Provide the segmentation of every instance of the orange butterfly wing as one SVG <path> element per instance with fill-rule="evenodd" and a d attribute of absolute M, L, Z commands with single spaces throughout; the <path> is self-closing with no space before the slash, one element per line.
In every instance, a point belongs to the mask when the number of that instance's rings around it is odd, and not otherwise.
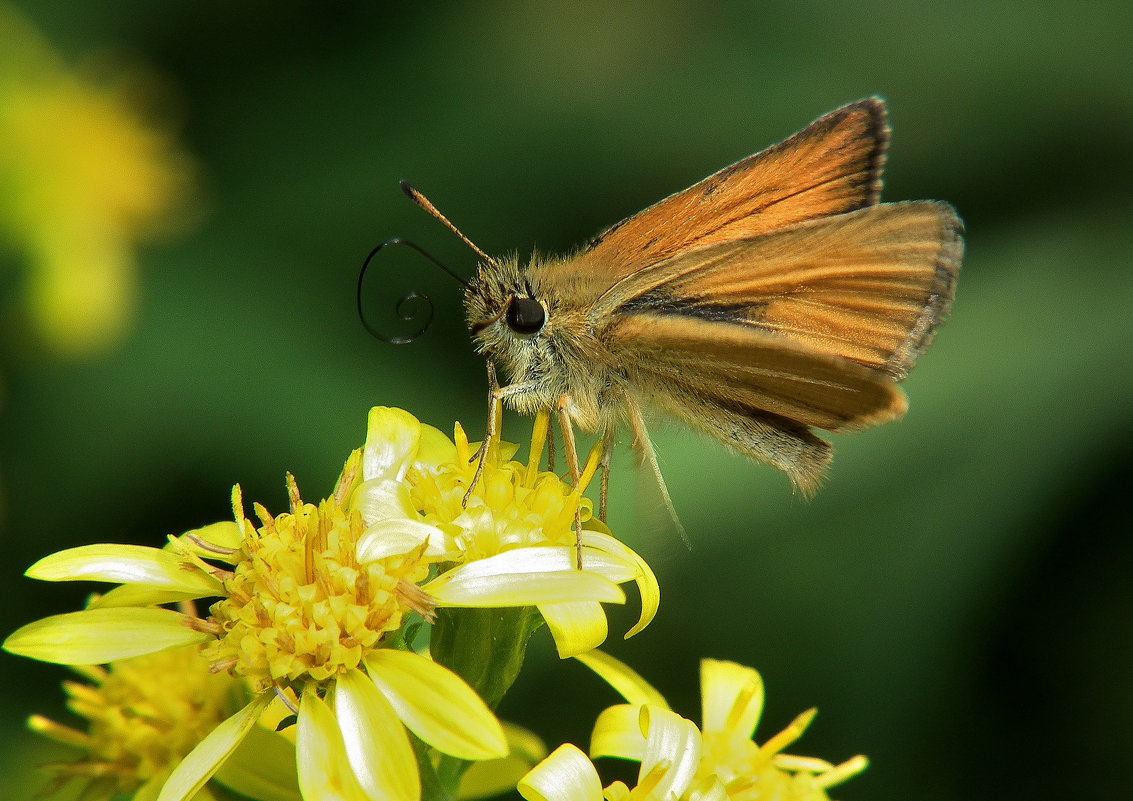
<path fill-rule="evenodd" d="M 593 240 L 579 256 L 593 264 L 602 264 L 613 280 L 640 268 L 657 262 L 693 247 L 760 235 L 774 229 L 806 220 L 850 211 L 877 204 L 881 186 L 881 175 L 889 138 L 884 101 L 875 97 L 846 105 L 822 117 L 788 139 L 740 161 L 612 226 Z"/>
<path fill-rule="evenodd" d="M 848 360 L 878 371 L 892 380 L 902 379 L 931 341 L 934 328 L 950 309 L 963 250 L 962 226 L 952 207 L 943 202 L 921 201 L 878 205 L 781 229 L 759 237 L 697 248 L 629 276 L 605 294 L 592 309 L 592 321 L 611 320 L 609 333 L 616 339 L 623 321 L 643 313 L 711 323 L 720 337 L 740 335 L 726 333 L 735 327 L 754 335 L 802 347 L 821 355 Z"/>
<path fill-rule="evenodd" d="M 659 408 L 747 454 L 782 469 L 805 494 L 816 487 L 830 459 L 831 445 L 813 434 L 810 426 L 833 431 L 851 430 L 900 417 L 907 405 L 897 383 L 930 341 L 934 327 L 949 311 L 962 252 L 961 225 L 950 205 L 933 201 L 878 205 L 781 229 L 758 237 L 697 248 L 630 276 L 604 295 L 594 307 L 592 321 L 605 320 L 598 335 L 633 389 L 633 402 Z"/>

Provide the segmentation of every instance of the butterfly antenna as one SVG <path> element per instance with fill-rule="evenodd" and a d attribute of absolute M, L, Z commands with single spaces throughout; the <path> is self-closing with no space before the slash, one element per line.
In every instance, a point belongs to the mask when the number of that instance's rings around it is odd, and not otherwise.
<path fill-rule="evenodd" d="M 490 265 L 495 265 L 496 261 L 481 250 L 437 209 L 424 195 L 402 179 L 400 186 L 403 192 L 417 205 L 444 225 L 483 260 Z"/>

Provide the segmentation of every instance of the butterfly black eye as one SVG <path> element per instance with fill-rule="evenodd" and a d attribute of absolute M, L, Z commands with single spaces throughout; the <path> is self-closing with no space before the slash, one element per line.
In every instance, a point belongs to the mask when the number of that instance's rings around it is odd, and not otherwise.
<path fill-rule="evenodd" d="M 529 297 L 514 297 L 509 304 L 506 314 L 506 321 L 509 328 L 518 335 L 528 336 L 535 334 L 542 329 L 546 319 L 544 309 L 538 301 Z"/>

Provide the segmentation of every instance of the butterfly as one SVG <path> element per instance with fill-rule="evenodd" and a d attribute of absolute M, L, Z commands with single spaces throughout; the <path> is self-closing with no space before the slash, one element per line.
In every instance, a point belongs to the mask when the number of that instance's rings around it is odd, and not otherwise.
<path fill-rule="evenodd" d="M 487 357 L 491 397 L 488 432 L 493 432 L 498 401 L 526 415 L 551 409 L 559 416 L 572 477 L 579 476 L 573 429 L 599 433 L 603 446 L 602 513 L 605 509 L 610 452 L 616 431 L 624 426 L 656 475 L 670 513 L 672 508 L 646 428 L 647 418 L 675 418 L 751 458 L 779 468 L 805 496 L 815 491 L 831 460 L 832 446 L 814 431 L 846 432 L 897 419 L 907 410 L 906 397 L 898 385 L 932 341 L 938 324 L 949 314 L 963 251 L 963 225 L 952 206 L 942 201 L 878 202 L 890 133 L 884 100 L 874 97 L 837 108 L 784 141 L 733 164 L 606 229 L 577 252 L 564 257 L 492 258 L 475 246 L 420 193 L 403 182 L 405 193 L 459 236 L 481 259 L 464 297 L 467 320 L 477 351 Z M 501 364 L 510 382 L 500 387 L 494 367 Z"/>

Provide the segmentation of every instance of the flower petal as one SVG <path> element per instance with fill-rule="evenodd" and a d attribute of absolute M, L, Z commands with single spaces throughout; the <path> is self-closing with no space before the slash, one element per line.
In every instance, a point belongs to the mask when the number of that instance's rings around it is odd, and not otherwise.
<path fill-rule="evenodd" d="M 412 415 L 401 409 L 390 407 L 374 407 L 369 411 L 367 436 L 362 458 L 362 477 L 365 482 L 375 478 L 401 480 L 416 453 L 421 434 L 421 423 Z"/>
<path fill-rule="evenodd" d="M 387 519 L 417 519 L 418 515 L 414 506 L 409 485 L 403 482 L 383 479 L 374 479 L 360 484 L 351 497 L 349 504 L 352 509 L 357 509 L 365 522 L 369 525 Z"/>
<path fill-rule="evenodd" d="M 419 469 L 431 469 L 443 464 L 455 462 L 457 457 L 456 445 L 441 430 L 426 424 L 421 424 L 420 440 L 413 466 Z"/>
<path fill-rule="evenodd" d="M 609 707 L 599 714 L 592 732 L 589 753 L 592 758 L 611 757 L 640 761 L 644 758 L 646 741 L 640 726 L 640 705 L 621 704 Z"/>
<path fill-rule="evenodd" d="M 626 640 L 643 630 L 652 620 L 658 611 L 660 598 L 659 585 L 655 575 L 643 558 L 623 543 L 612 536 L 595 532 L 583 531 L 583 544 L 618 556 L 623 560 L 634 564 L 637 570 L 635 578 L 641 599 L 641 612 L 638 622 L 623 636 Z"/>
<path fill-rule="evenodd" d="M 663 696 L 639 674 L 624 663 L 604 652 L 596 650 L 578 655 L 577 659 L 596 673 L 632 705 L 650 704 L 666 709 L 670 708 Z"/>
<path fill-rule="evenodd" d="M 297 779 L 296 746 L 286 735 L 267 728 L 267 713 L 261 715 L 257 725 L 252 727 L 233 754 L 222 764 L 214 775 L 213 780 L 244 796 L 265 801 L 303 801 Z"/>
<path fill-rule="evenodd" d="M 24 574 L 31 578 L 48 581 L 89 580 L 123 583 L 136 583 L 194 593 L 193 598 L 223 593 L 222 583 L 169 551 L 144 546 L 113 544 L 98 544 L 71 548 L 47 556 L 33 564 Z"/>
<path fill-rule="evenodd" d="M 256 723 L 260 715 L 274 696 L 269 692 L 264 692 L 240 711 L 217 726 L 178 764 L 162 788 L 158 801 L 184 801 L 193 797 L 207 782 L 223 762 L 234 751 Z"/>
<path fill-rule="evenodd" d="M 608 633 L 608 623 L 603 609 L 598 603 L 586 601 L 574 601 L 552 604 L 539 604 L 538 608 L 543 617 L 554 639 L 559 656 L 564 659 L 592 650 L 604 642 Z"/>
<path fill-rule="evenodd" d="M 505 757 L 509 751 L 500 722 L 475 691 L 456 673 L 416 653 L 381 648 L 367 656 L 365 662 L 370 677 L 395 709 L 399 718 L 422 740 L 443 752 L 467 760 L 479 760 Z"/>
<path fill-rule="evenodd" d="M 494 797 L 514 790 L 519 780 L 536 764 L 547 756 L 547 749 L 541 739 L 531 731 L 512 723 L 500 721 L 511 753 L 506 757 L 476 762 L 468 766 L 461 776 L 457 797 L 462 800 Z"/>
<path fill-rule="evenodd" d="M 358 669 L 351 669 L 338 677 L 334 697 L 334 709 L 348 759 L 359 784 L 371 799 L 394 799 L 398 801 L 418 801 L 421 790 L 416 758 L 404 728 L 391 704 L 368 677 Z"/>
<path fill-rule="evenodd" d="M 434 526 L 413 519 L 386 519 L 378 522 L 368 528 L 358 541 L 355 557 L 363 564 L 391 556 L 406 554 L 427 541 L 426 555 L 437 556 L 444 554 L 444 533 Z"/>
<path fill-rule="evenodd" d="M 646 737 L 646 745 L 639 776 L 645 777 L 659 763 L 665 762 L 672 764 L 658 785 L 656 794 L 658 798 L 682 797 L 692 782 L 700 762 L 702 736 L 695 724 L 669 710 L 646 705 L 639 708 L 641 729 Z"/>
<path fill-rule="evenodd" d="M 217 554 L 213 551 L 192 545 L 192 540 L 199 540 L 222 549 L 236 550 L 242 545 L 244 533 L 241 527 L 232 520 L 226 520 L 188 531 L 183 534 L 179 538 L 195 550 L 198 554 L 207 558 L 217 558 Z"/>
<path fill-rule="evenodd" d="M 296 728 L 296 745 L 298 781 L 303 798 L 327 801 L 365 801 L 369 798 L 361 788 L 350 765 L 334 714 L 313 689 L 305 689 L 302 696 Z"/>
<path fill-rule="evenodd" d="M 533 768 L 517 785 L 518 792 L 528 801 L 603 801 L 601 779 L 590 760 L 575 745 L 563 744 L 548 757 Z"/>
<path fill-rule="evenodd" d="M 695 782 L 686 795 L 686 801 L 729 801 L 729 796 L 725 787 L 715 775 L 703 777 Z"/>
<path fill-rule="evenodd" d="M 10 635 L 3 644 L 4 649 L 15 654 L 58 664 L 85 665 L 101 664 L 164 650 L 168 648 L 204 642 L 213 639 L 210 635 L 191 629 L 187 624 L 192 618 L 172 610 L 149 608 L 122 608 L 118 609 L 96 609 L 51 616 L 26 625 Z"/>
<path fill-rule="evenodd" d="M 566 546 L 546 546 L 514 549 L 485 559 L 473 561 L 449 571 L 422 587 L 443 604 L 486 607 L 527 605 L 577 600 L 624 603 L 625 595 L 610 578 L 590 570 L 590 564 L 597 563 L 599 555 L 591 551 L 592 562 L 588 562 L 586 551 L 582 560 L 587 569 L 580 571 L 573 568 L 574 549 Z"/>
<path fill-rule="evenodd" d="M 764 686 L 759 673 L 753 669 L 734 662 L 710 659 L 701 659 L 702 726 L 705 732 L 723 732 L 742 740 L 750 739 L 755 731 L 761 715 L 764 703 Z"/>
<path fill-rule="evenodd" d="M 136 584 L 126 584 L 115 587 L 91 600 L 87 606 L 87 610 L 100 608 L 157 606 L 187 600 L 195 600 L 201 597 L 200 592 L 182 592 Z"/>

